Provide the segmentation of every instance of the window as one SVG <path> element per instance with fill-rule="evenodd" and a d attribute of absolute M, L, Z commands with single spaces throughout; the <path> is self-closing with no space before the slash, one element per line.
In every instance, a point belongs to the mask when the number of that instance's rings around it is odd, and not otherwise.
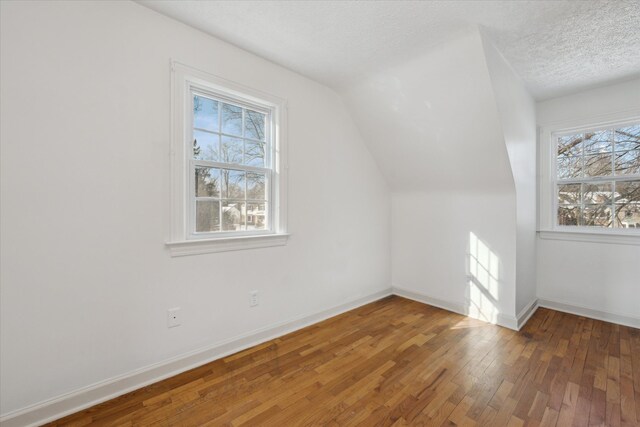
<path fill-rule="evenodd" d="M 172 219 L 170 249 L 176 255 L 269 246 L 286 243 L 286 184 L 285 106 L 283 100 L 177 63 L 172 63 L 172 113 L 173 117 L 172 158 Z"/>
<path fill-rule="evenodd" d="M 578 131 L 560 132 L 552 134 L 555 149 L 555 173 L 554 186 L 556 219 L 555 223 L 558 228 L 597 229 L 640 229 L 640 121 L 608 126 Z"/>
<path fill-rule="evenodd" d="M 272 156 L 271 131 L 273 127 L 271 110 L 257 106 L 243 104 L 236 100 L 222 98 L 194 87 L 191 90 L 192 110 L 192 157 L 189 163 L 193 185 L 191 234 L 195 237 L 206 236 L 216 233 L 239 233 L 271 230 L 270 204 L 272 175 L 271 160 Z"/>

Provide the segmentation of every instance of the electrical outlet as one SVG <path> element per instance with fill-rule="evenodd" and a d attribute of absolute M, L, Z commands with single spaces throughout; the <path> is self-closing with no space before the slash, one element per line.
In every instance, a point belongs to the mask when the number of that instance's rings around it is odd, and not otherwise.
<path fill-rule="evenodd" d="M 170 328 L 180 326 L 181 322 L 180 307 L 175 307 L 177 308 L 172 308 L 167 311 L 167 327 Z"/>
<path fill-rule="evenodd" d="M 250 307 L 254 307 L 258 305 L 259 305 L 259 298 L 258 291 L 256 290 L 249 292 L 250 296 Z"/>

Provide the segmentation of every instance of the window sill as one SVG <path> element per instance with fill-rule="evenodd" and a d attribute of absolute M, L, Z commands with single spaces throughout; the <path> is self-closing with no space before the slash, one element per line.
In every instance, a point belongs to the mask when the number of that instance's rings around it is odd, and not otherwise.
<path fill-rule="evenodd" d="M 631 233 L 601 232 L 592 231 L 550 230 L 545 231 L 538 231 L 538 234 L 541 239 L 550 240 L 576 241 L 585 242 L 628 245 L 636 245 L 640 246 L 640 233 L 635 232 Z"/>
<path fill-rule="evenodd" d="M 286 245 L 290 234 L 267 234 L 262 235 L 230 237 L 211 239 L 193 240 L 175 241 L 166 243 L 172 257 L 185 256 L 212 253 L 241 250 L 280 246 Z"/>

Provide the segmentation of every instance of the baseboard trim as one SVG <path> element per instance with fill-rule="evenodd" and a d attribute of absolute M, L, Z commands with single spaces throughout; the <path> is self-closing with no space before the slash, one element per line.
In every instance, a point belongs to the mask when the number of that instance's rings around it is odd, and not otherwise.
<path fill-rule="evenodd" d="M 466 316 L 469 316 L 469 310 L 465 305 L 432 297 L 425 294 L 393 286 L 393 294 L 419 302 L 430 305 L 450 311 Z M 516 317 L 502 314 L 498 314 L 495 324 L 514 330 L 518 330 Z"/>
<path fill-rule="evenodd" d="M 314 324 L 393 294 L 392 289 L 389 288 L 324 310 L 314 314 L 303 316 L 274 324 L 231 339 L 227 340 L 124 374 L 24 408 L 0 416 L 0 426 L 5 427 L 31 426 L 40 425 L 79 411 L 194 368 Z"/>
<path fill-rule="evenodd" d="M 431 297 L 425 294 L 424 294 L 394 286 L 392 289 L 393 294 L 405 298 L 443 309 L 466 316 L 468 315 L 468 310 L 464 305 Z"/>
<path fill-rule="evenodd" d="M 537 310 L 539 306 L 538 299 L 535 299 L 528 304 L 528 305 L 523 308 L 517 316 L 517 330 L 519 330 L 524 326 Z"/>
<path fill-rule="evenodd" d="M 0 427 L 34 426 L 49 422 L 106 401 L 229 355 L 276 338 L 391 295 L 396 295 L 463 315 L 468 316 L 468 310 L 464 305 L 431 297 L 424 294 L 395 286 L 333 307 L 319 312 L 271 325 L 240 336 L 161 362 L 77 390 L 0 416 Z M 499 315 L 496 324 L 514 330 L 520 330 L 536 311 L 538 307 L 542 307 L 636 328 L 640 328 L 640 318 L 611 313 L 551 300 L 539 298 L 531 302 L 516 316 Z"/>
<path fill-rule="evenodd" d="M 546 299 L 542 298 L 538 298 L 538 306 L 581 316 L 608 322 L 640 329 L 640 318 L 632 316 L 618 314 L 597 310 L 582 306 L 559 301 Z"/>
<path fill-rule="evenodd" d="M 517 316 L 506 315 L 498 312 L 496 324 L 503 327 L 517 331 L 519 330 L 518 325 L 518 321 L 516 317 Z"/>

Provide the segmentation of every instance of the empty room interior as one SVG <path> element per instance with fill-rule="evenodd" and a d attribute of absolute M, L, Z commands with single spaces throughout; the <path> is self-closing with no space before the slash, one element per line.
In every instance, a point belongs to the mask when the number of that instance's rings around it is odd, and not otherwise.
<path fill-rule="evenodd" d="M 535 1 L 272 1 L 118 0 L 36 1 L 0 0 L 0 426 L 561 426 L 640 426 L 640 0 Z"/>

